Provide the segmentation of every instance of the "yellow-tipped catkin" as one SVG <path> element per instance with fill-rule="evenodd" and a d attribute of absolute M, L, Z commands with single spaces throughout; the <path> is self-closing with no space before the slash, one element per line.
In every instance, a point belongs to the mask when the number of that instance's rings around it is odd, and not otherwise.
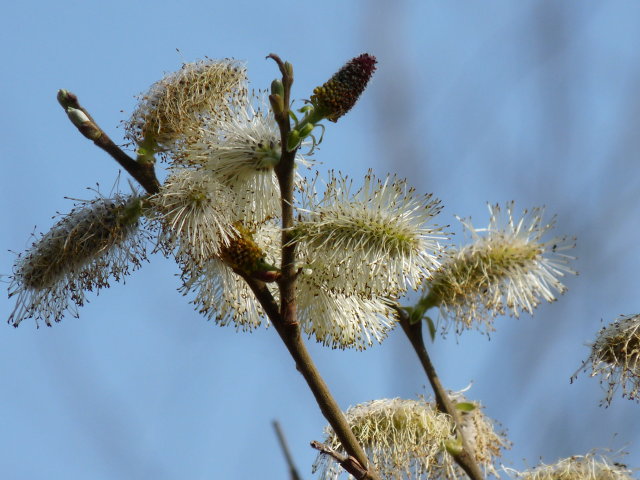
<path fill-rule="evenodd" d="M 589 453 L 585 455 L 577 455 L 562 459 L 555 463 L 550 465 L 542 464 L 532 469 L 520 472 L 512 469 L 504 469 L 509 473 L 512 478 L 519 480 L 633 480 L 632 471 L 625 465 L 604 456 L 593 453 Z"/>
<path fill-rule="evenodd" d="M 76 306 L 81 306 L 85 301 L 85 291 L 108 287 L 110 277 L 119 280 L 131 269 L 139 267 L 146 254 L 138 220 L 141 214 L 141 198 L 118 196 L 112 199 L 101 198 L 82 204 L 65 216 L 46 234 L 36 241 L 24 255 L 20 255 L 15 264 L 10 289 L 10 296 L 17 295 L 16 306 L 8 321 L 16 326 L 24 319 L 33 317 L 37 320 L 43 320 L 47 325 L 60 320 L 67 309 L 77 316 Z M 73 302 L 70 308 L 69 299 Z"/>
<path fill-rule="evenodd" d="M 554 222 L 543 223 L 543 209 L 537 208 L 525 212 L 520 220 L 513 219 L 513 203 L 508 203 L 504 215 L 498 205 L 489 206 L 491 218 L 487 229 L 475 229 L 469 221 L 461 220 L 473 238 L 470 244 L 459 249 L 447 251 L 440 268 L 431 279 L 426 304 L 439 307 L 443 317 L 453 320 L 458 331 L 477 325 L 483 326 L 488 330 L 493 330 L 492 321 L 496 315 L 509 313 L 517 317 L 522 311 L 531 313 L 542 300 L 556 301 L 556 293 L 564 293 L 566 287 L 558 280 L 568 273 L 576 273 L 566 265 L 572 257 L 562 253 L 576 245 L 565 237 L 541 240 L 545 233 L 553 227 Z"/>
<path fill-rule="evenodd" d="M 234 207 L 234 193 L 210 176 L 207 171 L 182 168 L 174 169 L 158 193 L 148 200 L 156 214 L 154 218 L 160 230 L 159 243 L 165 253 L 173 253 L 183 262 L 201 264 L 218 255 L 223 245 L 228 244 L 230 236 L 236 232 L 232 225 L 231 213 Z"/>
<path fill-rule="evenodd" d="M 620 317 L 615 321 L 601 329 L 596 340 L 591 346 L 591 353 L 589 357 L 583 364 L 581 368 L 591 367 L 591 376 L 599 376 L 601 384 L 607 387 L 606 396 L 602 403 L 607 405 L 611 403 L 614 393 L 622 390 L 622 396 L 633 400 L 640 401 L 640 315 L 629 315 Z"/>
<path fill-rule="evenodd" d="M 236 205 L 233 210 L 237 219 L 245 223 L 259 223 L 280 213 L 280 193 L 274 169 L 281 157 L 280 134 L 277 124 L 263 97 L 253 95 L 247 104 L 235 110 L 233 115 L 216 124 L 208 124 L 194 132 L 175 150 L 173 160 L 174 164 L 206 169 L 210 176 L 236 193 Z M 296 157 L 296 164 L 308 164 L 299 153 Z"/>
<path fill-rule="evenodd" d="M 348 409 L 345 415 L 351 429 L 381 477 L 387 479 L 449 479 L 466 478 L 464 473 L 456 464 L 444 445 L 455 438 L 453 423 L 448 415 L 438 412 L 432 403 L 421 400 L 408 400 L 396 398 L 376 400 L 357 405 Z M 486 472 L 495 473 L 494 462 L 501 454 L 500 449 L 508 444 L 502 435 L 495 433 L 491 421 L 483 415 L 480 408 L 475 408 L 471 414 L 468 431 L 470 435 L 476 459 Z M 320 471 L 321 480 L 336 480 L 342 472 L 342 468 L 330 457 L 320 454 L 314 464 L 314 471 Z M 326 427 L 325 444 L 334 450 L 344 453 L 340 442 L 331 427 Z"/>
<path fill-rule="evenodd" d="M 186 64 L 178 71 L 170 74 L 154 84 L 147 93 L 140 96 L 138 106 L 126 125 L 127 137 L 138 145 L 154 145 L 155 150 L 161 152 L 171 149 L 193 130 L 201 126 L 203 121 L 216 122 L 229 116 L 234 108 L 246 102 L 246 70 L 242 64 L 233 60 L 206 60 Z"/>
<path fill-rule="evenodd" d="M 408 186 L 406 181 L 393 177 L 377 178 L 369 172 L 361 189 L 353 192 L 351 180 L 346 177 L 331 175 L 322 198 L 318 198 L 313 184 L 304 184 L 303 191 L 301 213 L 293 231 L 297 243 L 309 253 L 315 279 L 323 284 L 328 291 L 341 293 L 385 296 L 389 298 L 401 295 L 411 288 L 416 288 L 438 268 L 442 247 L 440 241 L 446 238 L 441 228 L 431 223 L 440 210 L 439 202 L 429 195 L 419 196 Z"/>

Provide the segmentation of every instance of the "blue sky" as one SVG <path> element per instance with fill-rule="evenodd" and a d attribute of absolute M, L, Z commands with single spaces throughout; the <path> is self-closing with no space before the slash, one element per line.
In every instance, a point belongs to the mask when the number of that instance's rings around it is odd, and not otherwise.
<path fill-rule="evenodd" d="M 72 91 L 116 142 L 123 139 L 120 124 L 135 109 L 135 96 L 182 63 L 206 57 L 245 59 L 253 88 L 266 88 L 278 72 L 264 57 L 272 51 L 295 64 L 294 97 L 305 98 L 346 60 L 366 51 L 378 56 L 379 70 L 356 108 L 336 125 L 330 125 L 317 157 L 321 169 L 339 169 L 359 178 L 371 167 L 379 173 L 399 173 L 420 191 L 431 192 L 444 202 L 443 220 L 459 233 L 454 215 L 472 216 L 478 226 L 487 223 L 486 202 L 515 201 L 518 208 L 545 205 L 550 215 L 557 213 L 558 233 L 578 236 L 575 267 L 581 275 L 567 280 L 569 292 L 556 303 L 539 308 L 534 317 L 500 318 L 490 339 L 475 332 L 437 339 L 431 351 L 446 386 L 457 391 L 473 382 L 469 396 L 484 403 L 488 414 L 506 427 L 515 447 L 505 454 L 505 464 L 521 469 L 525 457 L 529 465 L 602 447 L 630 449 L 626 464 L 640 468 L 637 450 L 637 404 L 617 397 L 607 410 L 597 406 L 603 395 L 597 381 L 582 374 L 573 386 L 567 381 L 588 353 L 587 344 L 604 321 L 640 311 L 638 271 L 638 152 L 640 4 L 629 1 L 598 3 L 574 1 L 445 1 L 205 2 L 62 2 L 15 2 L 4 6 L 0 26 L 3 94 L 0 98 L 2 220 L 0 273 L 10 274 L 15 254 L 29 247 L 30 233 L 48 230 L 54 214 L 71 210 L 73 198 L 91 198 L 90 186 L 108 193 L 117 178 L 117 165 L 72 128 L 54 97 L 59 87 Z M 165 258 L 155 257 L 121 284 L 91 297 L 79 316 L 38 331 L 29 320 L 17 329 L 5 325 L 0 337 L 0 471 L 5 479 L 51 478 L 134 479 L 286 478 L 286 468 L 270 425 L 273 418 L 281 421 L 302 475 L 310 479 L 311 440 L 320 439 L 325 421 L 272 328 L 244 334 L 206 322 L 178 292 L 177 267 Z M 309 342 L 318 366 L 342 407 L 377 398 L 425 394 L 425 380 L 400 332 L 393 332 L 386 342 L 363 353 L 326 350 Z M 14 302 L 0 297 L 0 311 L 8 317 Z"/>

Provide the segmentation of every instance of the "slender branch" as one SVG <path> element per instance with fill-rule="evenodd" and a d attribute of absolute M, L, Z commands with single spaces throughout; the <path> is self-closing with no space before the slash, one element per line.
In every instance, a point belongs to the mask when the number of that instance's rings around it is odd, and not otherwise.
<path fill-rule="evenodd" d="M 330 456 L 357 480 L 360 480 L 370 478 L 368 472 L 362 468 L 358 462 L 352 457 L 343 455 L 327 446 L 317 441 L 312 441 L 311 444 L 312 448 L 317 449 L 322 454 Z"/>
<path fill-rule="evenodd" d="M 160 184 L 155 174 L 154 164 L 147 162 L 140 162 L 133 159 L 126 154 L 119 146 L 114 143 L 106 133 L 102 130 L 89 113 L 80 105 L 76 95 L 65 90 L 58 91 L 58 101 L 65 110 L 69 118 L 83 136 L 93 141 L 95 145 L 102 149 L 118 162 L 148 193 L 153 194 L 159 191 Z"/>
<path fill-rule="evenodd" d="M 452 455 L 455 460 L 458 464 L 472 480 L 483 480 L 484 476 L 476 462 L 468 442 L 463 433 L 461 415 L 442 385 L 425 347 L 422 331 L 422 321 L 411 324 L 408 313 L 397 304 L 393 304 L 392 306 L 396 312 L 403 330 L 413 347 L 421 363 L 430 383 L 434 393 L 438 410 L 449 415 L 453 419 L 456 432 L 459 436 L 462 442 L 462 450 L 458 453 Z"/>
<path fill-rule="evenodd" d="M 281 448 L 284 454 L 286 462 L 288 466 L 291 480 L 302 480 L 302 478 L 298 472 L 296 468 L 284 434 L 278 421 L 274 420 L 272 423 L 274 428 Z"/>
<path fill-rule="evenodd" d="M 282 247 L 281 276 L 278 282 L 280 293 L 280 308 L 263 282 L 247 276 L 244 277 L 259 301 L 294 360 L 298 371 L 302 374 L 311 390 L 322 413 L 332 427 L 347 453 L 359 463 L 363 471 L 367 471 L 369 464 L 367 457 L 352 431 L 343 413 L 317 369 L 301 337 L 296 308 L 296 285 L 295 245 L 292 241 L 291 228 L 294 224 L 293 200 L 296 149 L 288 151 L 288 139 L 291 129 L 289 117 L 290 95 L 293 78 L 293 66 L 288 62 L 283 62 L 275 53 L 267 56 L 277 63 L 282 75 L 283 95 L 283 109 L 273 113 L 280 129 L 281 141 L 281 156 L 275 171 L 280 186 L 282 218 Z M 377 474 L 372 471 L 362 478 L 378 480 Z"/>
<path fill-rule="evenodd" d="M 297 322 L 295 295 L 295 280 L 296 276 L 295 257 L 295 245 L 291 241 L 291 234 L 290 229 L 293 225 L 293 201 L 294 179 L 296 149 L 288 151 L 287 147 L 289 134 L 291 129 L 289 118 L 290 93 L 293 82 L 293 67 L 287 62 L 283 62 L 277 54 L 270 54 L 267 58 L 273 59 L 278 65 L 282 75 L 282 82 L 284 89 L 284 107 L 282 111 L 275 113 L 281 136 L 281 157 L 275 171 L 280 186 L 282 218 L 282 255 L 281 268 L 282 276 L 279 284 L 281 295 L 281 313 L 285 323 L 291 324 Z"/>
<path fill-rule="evenodd" d="M 278 306 L 265 283 L 245 275 L 245 279 L 263 308 L 296 363 L 296 369 L 302 374 L 313 394 L 322 413 L 333 429 L 347 453 L 360 463 L 364 471 L 368 465 L 368 460 L 364 451 L 358 442 L 349 425 L 342 411 L 330 392 L 313 361 L 300 335 L 300 328 L 298 323 L 286 323 L 280 314 Z M 366 479 L 377 480 L 380 479 L 374 472 L 368 471 Z"/>
<path fill-rule="evenodd" d="M 318 371 L 301 338 L 298 324 L 291 326 L 287 325 L 280 329 L 274 324 L 284 342 L 296 363 L 296 367 L 304 377 L 316 399 L 322 413 L 328 421 L 348 454 L 356 458 L 364 470 L 368 467 L 369 463 L 365 453 L 355 437 L 341 409 L 331 394 L 327 385 Z"/>

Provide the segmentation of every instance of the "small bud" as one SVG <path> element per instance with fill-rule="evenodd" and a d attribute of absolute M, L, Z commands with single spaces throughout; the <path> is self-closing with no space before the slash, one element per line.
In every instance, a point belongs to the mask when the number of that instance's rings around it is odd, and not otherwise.
<path fill-rule="evenodd" d="M 269 94 L 269 99 L 274 115 L 276 115 L 281 114 L 284 110 L 284 102 L 282 97 L 278 94 L 271 94 L 270 96 Z"/>
<path fill-rule="evenodd" d="M 77 99 L 76 95 L 64 89 L 60 89 L 57 94 L 57 99 L 60 104 L 65 110 L 72 106 L 77 105 Z"/>
<path fill-rule="evenodd" d="M 300 138 L 304 139 L 305 138 L 312 132 L 315 127 L 315 125 L 311 123 L 306 123 L 308 124 L 304 125 L 300 131 Z"/>
<path fill-rule="evenodd" d="M 462 442 L 460 438 L 454 439 L 449 439 L 444 442 L 445 448 L 449 454 L 453 455 L 454 457 L 460 455 L 463 451 L 463 447 Z"/>
<path fill-rule="evenodd" d="M 81 109 L 70 107 L 66 109 L 68 117 L 70 120 L 86 138 L 93 140 L 97 139 L 102 135 L 101 131 Z"/>
<path fill-rule="evenodd" d="M 288 140 L 287 143 L 287 147 L 288 151 L 291 151 L 298 147 L 300 143 L 301 139 L 300 132 L 296 130 L 292 130 L 289 134 Z"/>
<path fill-rule="evenodd" d="M 293 74 L 294 76 L 293 70 L 293 66 L 290 62 L 286 61 L 284 65 L 286 73 L 291 78 L 289 79 L 293 80 Z"/>
<path fill-rule="evenodd" d="M 271 94 L 275 95 L 284 96 L 284 87 L 282 81 L 278 79 L 274 79 L 271 84 Z"/>
<path fill-rule="evenodd" d="M 376 58 L 368 54 L 363 54 L 348 62 L 323 85 L 315 88 L 310 100 L 323 117 L 335 122 L 352 108 L 366 87 L 375 69 Z"/>
<path fill-rule="evenodd" d="M 76 126 L 80 127 L 87 123 L 90 123 L 91 121 L 85 113 L 81 110 L 74 108 L 69 107 L 67 110 L 67 114 L 72 123 Z"/>
<path fill-rule="evenodd" d="M 153 135 L 148 135 L 138 146 L 136 153 L 137 154 L 136 161 L 142 164 L 147 164 L 154 165 L 156 161 L 154 153 L 157 149 L 157 144 Z"/>
<path fill-rule="evenodd" d="M 123 227 L 125 227 L 136 224 L 142 216 L 143 212 L 143 199 L 140 197 L 133 197 L 124 207 L 118 219 L 118 224 Z"/>
<path fill-rule="evenodd" d="M 476 405 L 471 402 L 459 402 L 455 404 L 455 408 L 460 411 L 465 412 L 470 412 L 476 409 Z"/>

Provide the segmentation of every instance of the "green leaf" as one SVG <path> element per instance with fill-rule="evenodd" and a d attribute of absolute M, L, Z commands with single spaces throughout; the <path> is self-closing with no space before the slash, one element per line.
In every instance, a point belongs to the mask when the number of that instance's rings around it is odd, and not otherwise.
<path fill-rule="evenodd" d="M 425 316 L 424 318 L 427 324 L 429 330 L 430 336 L 432 342 L 435 341 L 436 331 L 437 333 L 436 327 L 433 321 L 429 316 Z"/>
<path fill-rule="evenodd" d="M 421 321 L 424 315 L 424 310 L 418 307 L 404 307 L 407 311 L 409 314 L 409 323 L 412 325 L 417 323 Z"/>
<path fill-rule="evenodd" d="M 460 402 L 455 405 L 456 409 L 457 409 L 464 412 L 470 412 L 476 409 L 476 405 L 470 402 Z"/>

